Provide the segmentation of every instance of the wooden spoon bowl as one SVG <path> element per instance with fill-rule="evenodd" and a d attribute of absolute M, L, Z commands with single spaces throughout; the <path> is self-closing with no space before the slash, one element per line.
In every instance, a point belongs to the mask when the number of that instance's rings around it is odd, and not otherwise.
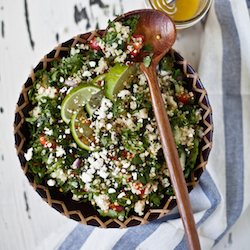
<path fill-rule="evenodd" d="M 113 21 L 118 21 L 122 19 L 126 20 L 130 18 L 135 15 L 140 15 L 139 22 L 136 29 L 133 34 L 136 35 L 143 35 L 145 39 L 144 42 L 145 45 L 151 44 L 154 49 L 150 52 L 145 52 L 141 51 L 136 57 L 130 58 L 130 62 L 138 63 L 136 62 L 142 62 L 144 57 L 152 53 L 154 54 L 153 59 L 157 59 L 159 61 L 169 50 L 172 46 L 176 39 L 176 29 L 173 20 L 163 13 L 159 11 L 151 9 L 147 9 L 141 10 L 132 11 L 122 15 Z M 109 27 L 104 32 L 104 35 L 108 31 Z M 154 29 L 150 28 L 154 27 Z"/>

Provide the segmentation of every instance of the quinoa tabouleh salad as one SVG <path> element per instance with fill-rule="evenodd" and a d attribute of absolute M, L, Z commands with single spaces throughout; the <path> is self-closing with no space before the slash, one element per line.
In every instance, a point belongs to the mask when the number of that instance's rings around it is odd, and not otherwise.
<path fill-rule="evenodd" d="M 117 218 L 122 221 L 128 217 L 130 212 L 143 216 L 149 208 L 158 207 L 161 203 L 163 198 L 173 194 L 173 190 L 164 158 L 151 102 L 147 80 L 137 65 L 131 66 L 127 62 L 143 50 L 149 52 L 148 56 L 144 58 L 144 66 L 149 67 L 152 56 L 150 44 L 144 44 L 144 37 L 133 34 L 139 19 L 137 15 L 125 21 L 109 22 L 110 29 L 104 37 L 95 37 L 86 44 L 78 44 L 74 47 L 69 48 L 68 56 L 54 59 L 49 70 L 37 70 L 36 75 L 36 80 L 29 92 L 29 98 L 34 106 L 26 120 L 29 125 L 29 141 L 25 155 L 29 171 L 33 173 L 38 184 L 45 183 L 49 186 L 58 188 L 60 192 L 67 194 L 71 192 L 73 201 L 90 203 L 102 216 Z M 186 178 L 194 168 L 199 151 L 199 145 L 203 132 L 199 123 L 201 119 L 201 108 L 195 104 L 195 95 L 186 89 L 185 77 L 180 69 L 176 69 L 174 59 L 167 55 L 160 61 L 157 71 L 157 77 L 170 122 L 184 174 Z"/>

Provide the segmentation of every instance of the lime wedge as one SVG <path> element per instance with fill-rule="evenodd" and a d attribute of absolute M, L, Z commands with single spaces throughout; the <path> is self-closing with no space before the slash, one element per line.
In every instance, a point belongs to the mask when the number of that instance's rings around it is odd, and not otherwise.
<path fill-rule="evenodd" d="M 71 119 L 73 114 L 74 114 L 79 110 L 83 108 L 90 100 L 92 96 L 93 95 L 100 91 L 100 88 L 92 85 L 81 85 L 71 90 L 70 92 L 64 99 L 61 106 L 61 116 L 63 120 L 67 123 L 69 123 Z"/>
<path fill-rule="evenodd" d="M 138 69 L 134 66 L 131 66 L 123 65 L 119 63 L 116 63 L 112 68 L 107 74 L 107 75 L 105 78 L 104 95 L 112 101 L 114 101 L 115 98 L 119 92 L 123 89 L 124 89 L 124 82 L 128 81 L 129 77 L 134 74 L 137 70 Z"/>
<path fill-rule="evenodd" d="M 103 91 L 101 90 L 98 92 L 93 94 L 90 99 L 88 103 L 87 101 L 85 108 L 89 115 L 91 117 L 94 112 L 97 108 L 99 108 L 101 101 L 104 95 Z"/>
<path fill-rule="evenodd" d="M 94 142 L 93 130 L 90 127 L 90 122 L 87 118 L 87 114 L 85 113 L 83 109 L 82 109 L 77 112 L 78 113 L 73 114 L 71 121 L 70 127 L 72 135 L 75 141 L 80 147 L 89 151 L 94 151 L 96 150 Z"/>

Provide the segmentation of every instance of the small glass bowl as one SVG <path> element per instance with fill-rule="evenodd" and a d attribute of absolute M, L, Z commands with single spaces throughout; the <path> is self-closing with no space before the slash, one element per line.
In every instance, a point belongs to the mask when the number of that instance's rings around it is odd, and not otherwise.
<path fill-rule="evenodd" d="M 214 0 L 199 0 L 199 3 L 198 8 L 195 14 L 192 18 L 185 20 L 174 20 L 174 17 L 173 19 L 175 23 L 176 27 L 176 29 L 180 30 L 183 29 L 188 28 L 194 25 L 200 21 L 207 13 L 213 1 Z M 151 9 L 156 9 L 156 8 L 152 2 L 154 1 L 150 0 L 144 0 L 144 5 L 145 3 L 146 8 Z M 161 10 L 167 14 L 169 14 L 171 18 L 171 16 L 170 14 L 161 9 L 159 10 Z"/>

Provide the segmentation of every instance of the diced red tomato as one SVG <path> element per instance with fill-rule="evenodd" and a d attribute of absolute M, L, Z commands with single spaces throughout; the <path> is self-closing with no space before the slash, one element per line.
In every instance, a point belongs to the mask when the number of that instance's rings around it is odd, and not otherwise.
<path fill-rule="evenodd" d="M 140 191 L 139 195 L 143 195 L 145 193 L 145 189 L 146 189 L 143 185 L 142 183 L 133 183 L 133 186 L 135 189 Z"/>
<path fill-rule="evenodd" d="M 135 49 L 131 51 L 130 54 L 130 55 L 135 56 L 139 53 L 139 51 Z"/>
<path fill-rule="evenodd" d="M 126 158 L 128 154 L 128 152 L 126 151 L 124 151 L 122 152 L 123 158 Z"/>
<path fill-rule="evenodd" d="M 111 209 L 117 212 L 120 212 L 125 209 L 120 205 L 115 205 L 112 203 L 109 205 L 110 209 Z"/>
<path fill-rule="evenodd" d="M 55 142 L 51 142 L 46 139 L 45 139 L 44 135 L 40 135 L 39 138 L 40 141 L 43 146 L 49 148 L 56 148 L 56 143 Z"/>
<path fill-rule="evenodd" d="M 90 48 L 94 50 L 99 51 L 100 49 L 99 43 L 96 39 L 95 37 L 89 42 L 90 44 Z"/>
<path fill-rule="evenodd" d="M 192 94 L 178 94 L 177 92 L 176 96 L 178 100 L 184 104 L 190 104 L 192 103 L 194 99 L 194 95 Z"/>
<path fill-rule="evenodd" d="M 127 44 L 127 48 L 128 50 L 128 46 L 132 46 L 133 48 L 134 49 L 130 51 L 130 55 L 135 56 L 138 54 L 143 46 L 144 38 L 144 36 L 140 35 L 132 35 L 130 40 Z"/>

